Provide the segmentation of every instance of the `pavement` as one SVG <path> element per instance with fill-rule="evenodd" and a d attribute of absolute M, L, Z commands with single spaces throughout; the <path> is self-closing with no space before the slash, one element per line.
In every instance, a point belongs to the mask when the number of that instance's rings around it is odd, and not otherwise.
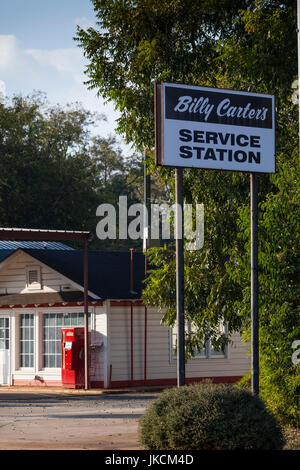
<path fill-rule="evenodd" d="M 171 388 L 173 386 L 146 386 L 122 388 L 105 388 L 92 388 L 88 390 L 80 389 L 72 389 L 60 387 L 36 386 L 12 386 L 0 385 L 0 400 L 3 393 L 24 393 L 29 392 L 35 394 L 49 394 L 66 395 L 70 394 L 79 395 L 93 395 L 112 394 L 133 393 L 158 392 L 162 391 L 167 388 Z"/>
<path fill-rule="evenodd" d="M 58 387 L 11 387 L 1 386 L 0 391 L 0 450 L 69 450 L 93 449 L 110 450 L 139 450 L 138 437 L 138 421 L 152 401 L 157 398 L 162 388 L 158 387 L 140 387 L 133 389 L 99 389 L 83 390 L 65 389 Z"/>

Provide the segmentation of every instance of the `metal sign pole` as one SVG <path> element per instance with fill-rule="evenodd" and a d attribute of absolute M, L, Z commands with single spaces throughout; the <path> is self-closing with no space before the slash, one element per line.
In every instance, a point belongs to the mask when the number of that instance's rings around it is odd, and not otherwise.
<path fill-rule="evenodd" d="M 144 205 L 145 209 L 144 220 L 144 243 L 143 250 L 146 251 L 151 245 L 150 241 L 151 233 L 150 235 L 151 219 L 151 184 L 150 175 L 147 171 L 147 165 L 148 164 L 144 163 Z M 146 155 L 145 153 L 145 157 L 146 159 Z"/>
<path fill-rule="evenodd" d="M 85 386 L 85 390 L 89 390 L 89 359 L 88 355 L 89 351 L 88 330 L 88 241 L 86 238 L 84 241 L 84 251 L 83 256 L 84 260 L 84 368 Z"/>
<path fill-rule="evenodd" d="M 183 168 L 176 168 L 175 171 L 176 206 L 176 295 L 177 317 L 177 326 L 178 330 L 177 341 L 177 386 L 179 387 L 185 385 L 185 331 L 184 308 L 184 237 L 183 225 L 184 220 L 183 209 Z"/>
<path fill-rule="evenodd" d="M 258 296 L 258 186 L 257 175 L 254 173 L 250 173 L 250 198 L 251 220 L 251 322 L 252 326 L 251 345 L 251 380 L 252 392 L 255 394 L 259 394 L 259 319 Z"/>

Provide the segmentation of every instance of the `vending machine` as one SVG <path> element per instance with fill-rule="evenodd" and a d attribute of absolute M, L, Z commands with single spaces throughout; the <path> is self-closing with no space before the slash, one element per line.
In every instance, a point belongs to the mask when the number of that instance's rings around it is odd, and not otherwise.
<path fill-rule="evenodd" d="M 83 388 L 85 383 L 84 376 L 84 328 L 80 327 L 76 327 L 70 328 L 66 327 L 61 329 L 61 356 L 62 386 L 65 388 Z"/>

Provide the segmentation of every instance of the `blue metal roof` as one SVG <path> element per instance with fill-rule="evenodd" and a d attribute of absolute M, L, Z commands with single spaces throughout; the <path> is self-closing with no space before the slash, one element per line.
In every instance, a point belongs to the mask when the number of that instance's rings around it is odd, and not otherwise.
<path fill-rule="evenodd" d="M 141 298 L 141 293 L 145 276 L 145 257 L 143 253 L 139 252 L 134 252 L 133 261 L 133 290 L 131 286 L 131 260 L 129 252 L 114 252 L 88 251 L 89 291 L 94 293 L 101 299 L 137 299 Z M 0 262 L 2 262 L 11 255 L 18 249 L 23 249 L 24 252 L 62 274 L 76 283 L 82 286 L 84 285 L 83 272 L 83 251 L 73 249 L 61 243 L 53 242 L 36 242 L 0 241 Z M 24 244 L 31 244 L 35 248 L 25 248 Z M 39 245 L 43 247 L 38 249 Z"/>
<path fill-rule="evenodd" d="M 22 249 L 57 250 L 74 250 L 71 247 L 60 242 L 48 241 L 12 241 L 0 240 L 0 250 L 12 250 L 13 251 L 21 248 Z M 1 258 L 1 251 L 0 252 L 0 260 Z"/>
<path fill-rule="evenodd" d="M 0 249 L 0 262 L 2 261 L 13 253 L 13 250 L 2 249 L 1 251 Z"/>
<path fill-rule="evenodd" d="M 88 279 L 89 291 L 94 293 L 102 299 L 140 299 L 145 277 L 145 257 L 144 253 L 138 252 L 134 252 L 133 259 L 133 290 L 131 287 L 131 260 L 129 252 L 118 252 L 88 251 Z M 79 250 L 66 251 L 58 250 L 37 250 L 23 249 L 26 253 L 55 270 L 76 283 L 82 286 L 84 285 L 83 272 L 83 251 Z"/>

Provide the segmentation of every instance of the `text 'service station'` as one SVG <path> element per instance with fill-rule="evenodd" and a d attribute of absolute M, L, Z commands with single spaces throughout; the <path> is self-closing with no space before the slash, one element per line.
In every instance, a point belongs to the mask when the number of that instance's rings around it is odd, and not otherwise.
<path fill-rule="evenodd" d="M 261 161 L 266 158 L 264 151 L 268 137 L 273 131 L 273 101 L 271 95 L 259 95 L 244 93 L 239 94 L 224 90 L 219 91 L 195 87 L 184 88 L 180 86 L 171 86 L 165 85 L 165 125 L 175 121 L 179 124 L 172 127 L 174 142 L 177 142 L 176 149 L 178 165 L 187 161 L 194 162 L 195 166 L 208 164 L 214 162 L 226 162 L 228 170 L 231 162 L 235 164 L 250 164 L 257 167 L 263 166 Z"/>

